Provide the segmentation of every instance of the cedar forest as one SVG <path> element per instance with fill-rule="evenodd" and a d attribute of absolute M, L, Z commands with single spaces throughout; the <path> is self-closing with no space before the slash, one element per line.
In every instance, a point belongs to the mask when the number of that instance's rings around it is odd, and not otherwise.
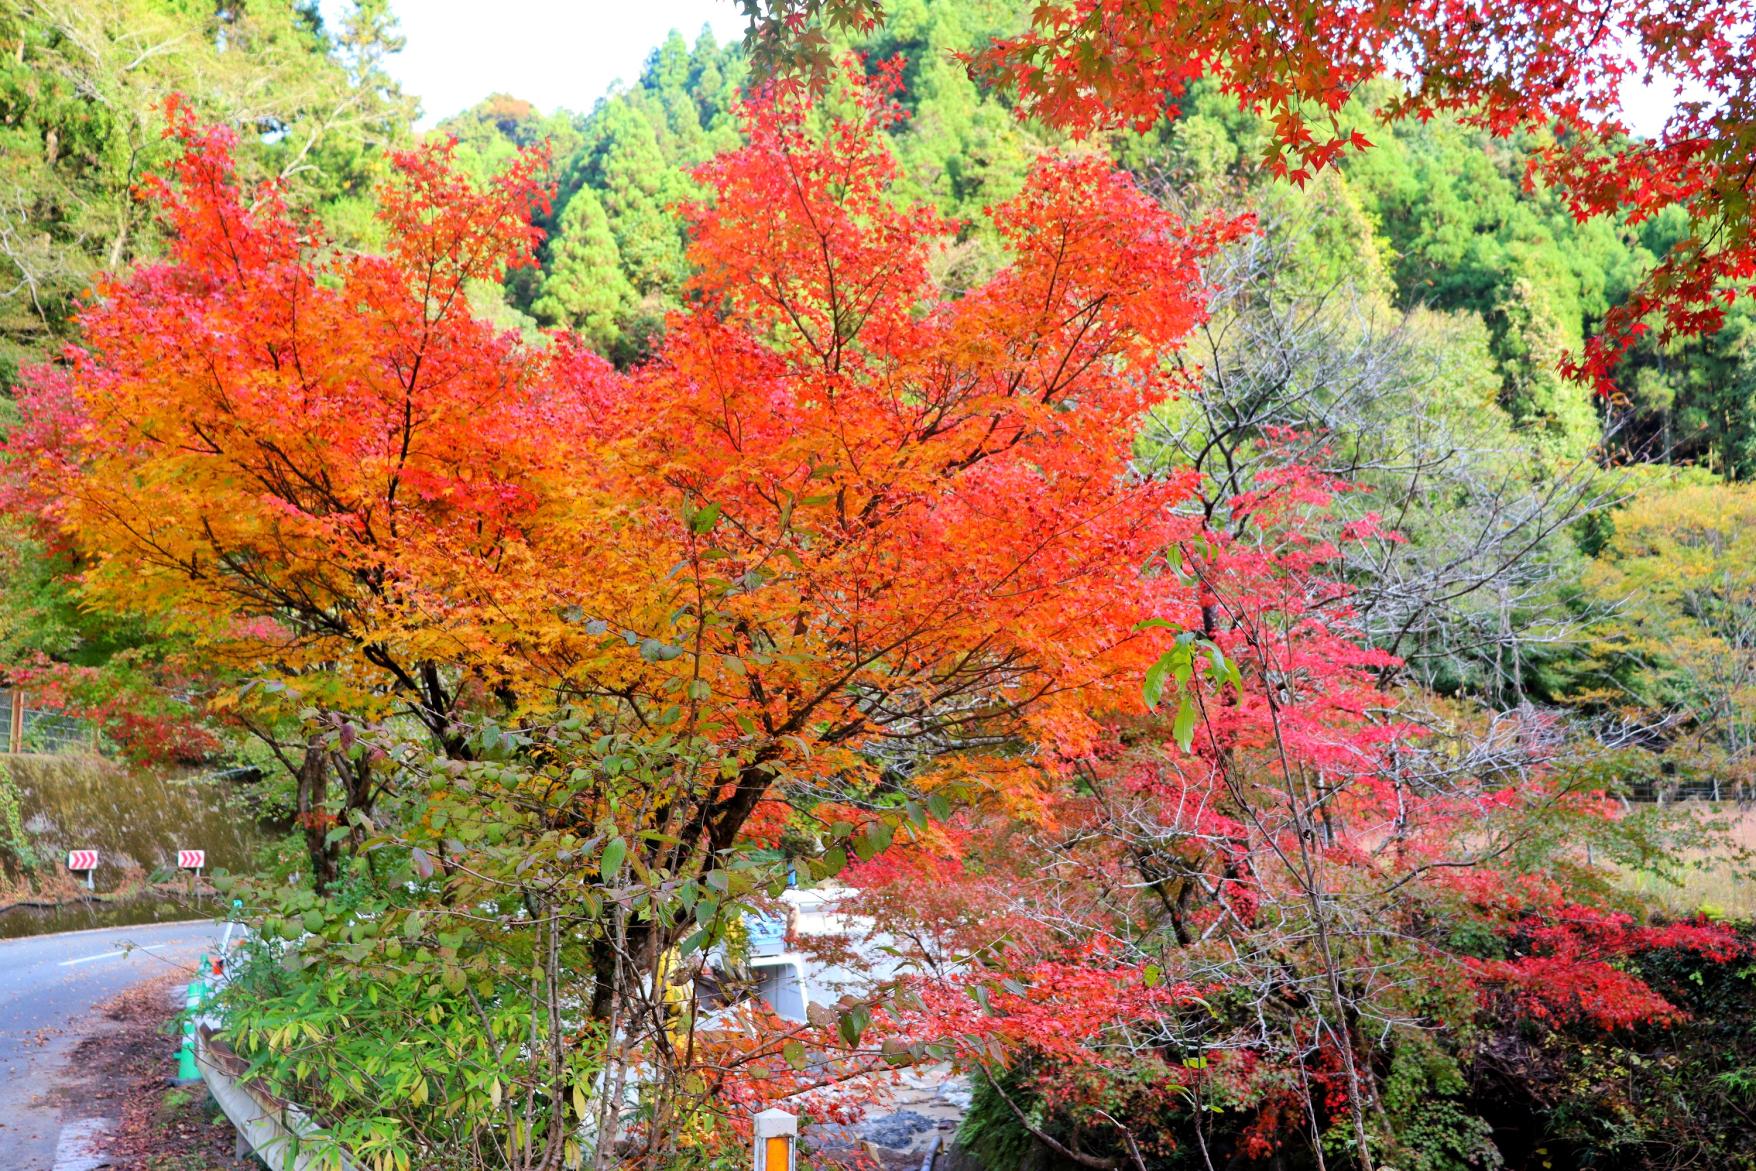
<path fill-rule="evenodd" d="M 745 44 L 670 36 L 637 77 L 580 114 L 495 95 L 424 133 L 386 66 L 400 39 L 385 0 L 359 0 L 338 23 L 275 0 L 33 0 L 0 6 L 0 672 L 95 723 L 118 758 L 260 768 L 285 828 L 253 874 L 223 877 L 255 928 L 226 1029 L 258 1080 L 324 1121 L 319 1146 L 373 1168 L 747 1167 L 751 1113 L 771 1104 L 832 1124 L 898 1070 L 950 1068 L 973 1088 L 958 1144 L 986 1169 L 1756 1168 L 1756 910 L 1677 894 L 1704 857 L 1743 873 L 1732 830 L 1756 789 L 1756 237 L 1756 6 L 1749 0 L 748 0 Z M 785 1022 L 728 988 L 751 912 L 772 911 L 789 882 L 837 890 L 894 952 L 864 991 Z M 1619 122 L 1618 88 L 1650 74 L 1687 83 L 1662 132 L 1638 138 Z"/>

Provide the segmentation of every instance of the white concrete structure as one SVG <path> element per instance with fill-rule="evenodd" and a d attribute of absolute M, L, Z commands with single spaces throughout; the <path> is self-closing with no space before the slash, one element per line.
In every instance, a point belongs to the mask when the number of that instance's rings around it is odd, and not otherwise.
<path fill-rule="evenodd" d="M 806 889 L 790 888 L 780 896 L 788 909 L 790 941 L 794 948 L 814 937 L 846 937 L 860 958 L 859 968 L 815 963 L 799 950 L 783 950 L 771 946 L 753 947 L 747 965 L 758 982 L 758 995 L 781 1019 L 805 1022 L 811 1003 L 832 1005 L 845 994 L 860 994 L 873 984 L 894 978 L 902 963 L 887 948 L 898 942 L 878 932 L 869 918 L 840 912 L 838 902 L 853 892 L 837 884 L 827 883 Z"/>
<path fill-rule="evenodd" d="M 757 994 L 782 1020 L 806 1022 L 811 998 L 805 958 L 797 953 L 784 952 L 779 954 L 752 956 L 747 962 L 758 982 Z"/>

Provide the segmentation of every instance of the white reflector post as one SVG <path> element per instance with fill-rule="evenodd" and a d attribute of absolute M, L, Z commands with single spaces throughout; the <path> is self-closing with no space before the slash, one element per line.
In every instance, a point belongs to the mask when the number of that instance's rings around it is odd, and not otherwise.
<path fill-rule="evenodd" d="M 797 1124 L 796 1116 L 778 1109 L 771 1108 L 758 1113 L 754 1120 L 754 1171 L 795 1171 Z"/>

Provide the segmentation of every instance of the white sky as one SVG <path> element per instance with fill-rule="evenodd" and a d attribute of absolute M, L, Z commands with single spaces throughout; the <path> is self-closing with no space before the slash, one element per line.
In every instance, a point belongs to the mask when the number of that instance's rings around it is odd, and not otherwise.
<path fill-rule="evenodd" d="M 633 82 L 648 55 L 674 28 L 692 43 L 705 23 L 722 42 L 741 38 L 744 24 L 738 0 L 391 0 L 408 45 L 387 63 L 391 72 L 421 103 L 423 129 L 499 91 L 533 102 L 546 113 L 562 107 L 587 112 L 615 81 Z M 1626 96 L 1628 120 L 1634 132 L 1651 135 L 1660 129 L 1675 100 L 1671 85 L 1662 84 L 1643 90 L 1632 85 Z M 348 0 L 320 0 L 326 18 L 334 23 L 348 4 Z"/>
<path fill-rule="evenodd" d="M 1631 130 L 1640 135 L 1651 137 L 1659 133 L 1679 101 L 1674 80 L 1662 78 L 1649 85 L 1640 85 L 1637 80 L 1628 84 L 1623 93 L 1625 120 Z M 1698 85 L 1686 87 L 1688 97 L 1697 101 L 1706 95 Z"/>
<path fill-rule="evenodd" d="M 737 0 L 391 0 L 407 45 L 388 61 L 389 70 L 422 104 L 422 129 L 500 91 L 530 101 L 547 113 L 561 107 L 587 112 L 615 81 L 635 81 L 647 55 L 675 28 L 692 44 L 705 23 L 721 41 L 741 39 L 745 23 Z M 326 20 L 334 23 L 348 6 L 344 0 L 321 0 Z"/>

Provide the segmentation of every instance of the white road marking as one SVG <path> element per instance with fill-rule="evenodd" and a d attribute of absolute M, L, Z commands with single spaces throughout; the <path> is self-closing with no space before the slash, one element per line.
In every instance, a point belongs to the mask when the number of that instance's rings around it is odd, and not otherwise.
<path fill-rule="evenodd" d="M 144 952 L 149 952 L 161 949 L 169 945 L 163 944 L 158 944 L 124 950 L 119 950 L 60 962 L 58 966 L 70 966 L 127 955 L 129 950 Z"/>
<path fill-rule="evenodd" d="M 53 1171 L 94 1171 L 112 1166 L 108 1157 L 95 1152 L 98 1143 L 108 1132 L 110 1125 L 107 1119 L 93 1118 L 70 1123 L 62 1127 L 57 1144 Z"/>

